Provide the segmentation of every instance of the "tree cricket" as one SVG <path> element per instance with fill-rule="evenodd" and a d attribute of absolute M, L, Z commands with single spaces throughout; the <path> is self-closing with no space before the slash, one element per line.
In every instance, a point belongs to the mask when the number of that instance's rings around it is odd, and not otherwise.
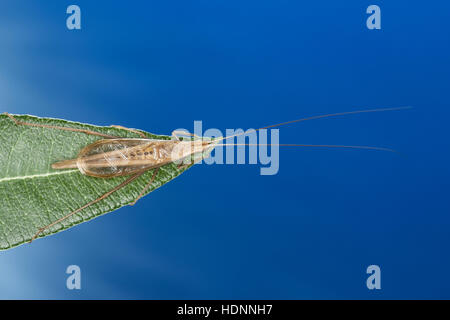
<path fill-rule="evenodd" d="M 75 210 L 47 225 L 42 227 L 35 233 L 30 242 L 34 240 L 45 230 L 63 221 L 84 209 L 104 199 L 135 180 L 150 170 L 154 170 L 150 180 L 130 205 L 134 205 L 146 192 L 152 185 L 160 167 L 170 163 L 176 163 L 180 168 L 197 162 L 203 159 L 204 154 L 209 154 L 216 146 L 232 146 L 243 145 L 247 146 L 251 144 L 225 143 L 220 142 L 234 137 L 256 131 L 314 119 L 354 114 L 408 109 L 412 107 L 397 107 L 395 108 L 381 108 L 320 115 L 280 123 L 224 137 L 215 138 L 201 137 L 186 132 L 172 131 L 172 140 L 149 139 L 143 132 L 121 126 L 111 126 L 138 134 L 142 138 L 127 138 L 109 135 L 90 130 L 19 121 L 11 114 L 5 113 L 16 125 L 20 125 L 77 132 L 100 137 L 102 138 L 84 147 L 75 159 L 58 161 L 52 164 L 52 168 L 57 170 L 72 169 L 78 169 L 81 174 L 97 178 L 108 178 L 122 176 L 129 176 L 126 180 L 102 195 Z M 381 150 L 395 152 L 389 148 L 366 146 L 334 145 L 284 144 L 277 144 L 281 146 L 342 148 Z"/>

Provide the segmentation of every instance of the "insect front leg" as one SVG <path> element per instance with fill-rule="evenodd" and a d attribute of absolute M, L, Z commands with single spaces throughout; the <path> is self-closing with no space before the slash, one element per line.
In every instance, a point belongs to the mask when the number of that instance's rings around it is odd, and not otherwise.
<path fill-rule="evenodd" d="M 191 165 L 195 164 L 203 159 L 203 155 L 202 153 L 199 153 L 195 154 L 189 163 L 184 163 L 184 161 L 177 166 L 177 169 L 181 170 L 185 169 Z"/>
<path fill-rule="evenodd" d="M 22 125 L 36 127 L 40 127 L 68 131 L 85 133 L 85 134 L 98 136 L 106 138 L 122 138 L 120 137 L 114 136 L 101 133 L 86 129 L 73 128 L 67 127 L 58 126 L 42 124 L 31 123 L 22 121 L 15 119 L 15 117 L 10 114 L 6 112 L 2 113 L 4 114 L 10 118 L 17 125 Z"/>
<path fill-rule="evenodd" d="M 171 135 L 174 139 L 178 141 L 181 140 L 178 138 L 184 135 L 185 136 L 190 136 L 194 137 L 198 139 L 200 139 L 202 138 L 192 133 L 187 132 L 178 130 L 174 130 Z"/>

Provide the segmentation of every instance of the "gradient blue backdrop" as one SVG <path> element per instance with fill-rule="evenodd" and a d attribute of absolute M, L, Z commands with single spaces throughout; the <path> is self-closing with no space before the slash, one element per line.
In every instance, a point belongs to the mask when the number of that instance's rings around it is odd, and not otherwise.
<path fill-rule="evenodd" d="M 450 257 L 449 150 L 450 6 L 448 1 L 286 1 L 224 1 L 30 1 L 4 1 L 0 6 L 0 111 L 66 119 L 101 125 L 120 124 L 166 135 L 178 127 L 193 129 L 193 120 L 202 120 L 204 128 L 244 128 L 257 127 L 306 116 L 376 107 L 414 106 L 412 110 L 317 120 L 281 128 L 280 139 L 283 143 L 355 144 L 393 147 L 403 154 L 349 150 L 281 149 L 280 170 L 276 176 L 260 176 L 258 165 L 199 165 L 140 201 L 135 207 L 126 207 L 62 233 L 0 253 L 0 298 L 140 298 L 161 299 L 184 298 L 253 298 L 257 299 L 342 298 L 450 298 Z M 82 271 L 82 291 L 68 291 L 65 286 L 67 265 L 78 264 Z M 82 31 L 69 31 L 66 27 L 66 7 L 77 3 L 82 9 Z M 382 267 L 381 291 L 369 291 L 366 287 L 366 267 L 374 263 Z M 365 9 L 375 3 L 382 9 L 382 30 L 367 30 Z"/>

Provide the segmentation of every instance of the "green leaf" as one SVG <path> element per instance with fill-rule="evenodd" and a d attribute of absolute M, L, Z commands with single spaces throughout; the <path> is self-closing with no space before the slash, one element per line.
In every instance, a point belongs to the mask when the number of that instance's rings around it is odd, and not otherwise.
<path fill-rule="evenodd" d="M 76 158 L 80 150 L 87 145 L 103 138 L 83 133 L 47 128 L 17 125 L 5 115 L 0 116 L 0 250 L 8 249 L 30 241 L 37 231 L 104 194 L 129 177 L 98 178 L 82 175 L 77 169 L 55 170 L 50 167 L 52 163 L 62 160 Z M 119 208 L 133 202 L 151 178 L 154 170 L 150 170 L 134 181 L 106 198 L 46 230 L 39 236 L 42 237 L 59 232 Z M 140 136 L 123 129 L 96 126 L 56 119 L 40 118 L 29 116 L 14 116 L 18 120 L 35 123 L 86 129 L 114 136 L 135 138 Z M 148 193 L 175 178 L 188 168 L 178 169 L 174 163 L 161 167 Z M 143 131 L 149 138 L 160 139 L 171 139 L 167 136 L 158 136 Z"/>

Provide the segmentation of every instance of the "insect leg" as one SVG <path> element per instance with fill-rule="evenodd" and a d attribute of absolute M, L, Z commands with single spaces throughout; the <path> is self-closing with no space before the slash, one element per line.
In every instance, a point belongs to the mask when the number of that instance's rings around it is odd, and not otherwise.
<path fill-rule="evenodd" d="M 200 139 L 202 138 L 194 134 L 188 132 L 176 130 L 172 132 L 172 137 L 176 140 L 180 140 L 179 137 L 184 135 L 185 136 L 191 136 Z"/>
<path fill-rule="evenodd" d="M 55 129 L 68 131 L 79 132 L 86 133 L 84 134 L 94 135 L 107 138 L 121 138 L 115 136 L 104 134 L 90 130 L 85 129 L 73 128 L 58 126 L 42 124 L 40 124 L 25 122 L 15 119 L 15 117 L 10 114 L 6 112 L 2 114 L 4 114 L 9 117 L 12 121 L 14 121 L 16 125 L 22 125 L 35 127 L 39 127 Z"/>
<path fill-rule="evenodd" d="M 177 166 L 177 169 L 181 170 L 186 168 L 190 166 L 191 165 L 195 164 L 203 159 L 203 155 L 201 152 L 199 157 L 198 154 L 194 155 L 191 162 L 184 164 L 186 163 L 182 163 Z"/>
<path fill-rule="evenodd" d="M 120 189 L 136 179 L 146 172 L 147 171 L 142 171 L 135 174 L 124 181 L 109 191 L 102 195 L 98 198 L 90 202 L 75 210 L 61 218 L 44 227 L 39 229 L 30 241 L 30 243 L 38 237 L 42 232 L 51 227 L 65 220 L 73 215 L 90 206 L 106 198 L 116 191 Z"/>
<path fill-rule="evenodd" d="M 147 137 L 144 133 L 137 130 L 128 128 L 123 126 L 117 125 L 111 125 L 111 127 L 112 127 L 125 130 L 135 133 L 139 135 L 144 138 L 148 138 Z"/>
<path fill-rule="evenodd" d="M 148 183 L 144 188 L 139 195 L 130 205 L 131 206 L 135 205 L 137 201 L 141 198 L 152 184 L 159 170 L 159 166 L 158 168 L 154 169 L 153 175 Z"/>

